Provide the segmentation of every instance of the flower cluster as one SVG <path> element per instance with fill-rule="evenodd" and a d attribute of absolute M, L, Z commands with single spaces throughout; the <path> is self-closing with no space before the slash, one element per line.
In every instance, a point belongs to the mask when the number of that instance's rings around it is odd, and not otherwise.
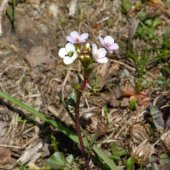
<path fill-rule="evenodd" d="M 72 31 L 66 38 L 68 42 L 65 46 L 66 47 L 61 48 L 58 53 L 61 58 L 63 58 L 63 62 L 67 65 L 73 63 L 77 58 L 81 60 L 81 61 L 87 60 L 87 59 L 94 62 L 102 63 L 106 63 L 108 62 L 108 58 L 106 56 L 107 52 L 111 54 L 114 50 L 118 50 L 119 47 L 117 43 L 115 43 L 113 38 L 110 36 L 106 36 L 105 38 L 99 37 L 99 40 L 103 47 L 98 49 L 96 44 L 94 43 L 91 44 L 91 45 L 88 43 L 85 44 L 86 40 L 88 39 L 89 35 L 88 33 L 79 34 L 77 31 Z"/>

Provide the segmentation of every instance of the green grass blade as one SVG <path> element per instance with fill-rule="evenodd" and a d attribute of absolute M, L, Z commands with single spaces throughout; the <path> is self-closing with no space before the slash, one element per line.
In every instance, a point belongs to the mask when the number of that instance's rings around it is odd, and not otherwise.
<path fill-rule="evenodd" d="M 111 170 L 119 170 L 114 161 L 110 158 L 109 157 L 104 151 L 103 153 L 103 150 L 95 145 L 93 145 L 93 150 L 104 162 L 104 163 L 108 165 Z"/>
<path fill-rule="evenodd" d="M 45 114 L 38 111 L 16 99 L 7 94 L 3 92 L 0 92 L 0 96 L 9 101 L 15 104 L 21 108 L 33 114 L 38 117 L 42 120 L 46 122 L 56 128 L 60 131 L 66 135 L 73 141 L 76 143 L 80 143 L 79 142 L 78 138 L 75 132 L 71 131 L 71 130 L 60 123 L 53 120 L 52 120 L 46 116 L 45 115 Z"/>

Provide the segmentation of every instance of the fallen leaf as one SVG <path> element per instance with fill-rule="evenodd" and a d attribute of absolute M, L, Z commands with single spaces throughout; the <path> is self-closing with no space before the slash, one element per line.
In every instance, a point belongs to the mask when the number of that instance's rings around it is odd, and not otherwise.
<path fill-rule="evenodd" d="M 129 99 L 127 98 L 123 98 L 121 105 L 121 107 L 125 108 L 129 106 Z"/>
<path fill-rule="evenodd" d="M 136 94 L 136 90 L 132 87 L 128 87 L 128 88 L 123 89 L 122 88 L 121 93 L 123 97 L 129 97 L 137 95 Z"/>
<path fill-rule="evenodd" d="M 128 87 L 126 88 L 121 90 L 121 95 L 124 97 L 129 97 L 129 98 L 133 96 L 137 99 L 137 102 L 140 106 L 147 105 L 150 101 L 151 100 L 149 96 L 148 98 L 148 93 L 147 91 L 143 91 L 139 93 L 137 93 L 135 89 L 132 87 Z"/>
<path fill-rule="evenodd" d="M 158 8 L 162 10 L 161 8 L 163 7 L 164 9 L 166 7 L 164 3 L 160 0 L 150 0 L 147 4 L 150 6 Z"/>
<path fill-rule="evenodd" d="M 140 93 L 136 95 L 137 101 L 140 106 L 142 106 L 146 105 L 150 102 L 151 98 L 149 97 L 148 96 L 147 92 L 145 91 L 144 91 L 140 92 Z"/>
<path fill-rule="evenodd" d="M 118 107 L 120 105 L 120 101 L 115 98 L 115 96 L 112 96 L 112 98 L 110 98 L 109 103 L 111 107 Z"/>
<path fill-rule="evenodd" d="M 150 0 L 151 3 L 160 4 L 163 2 L 160 0 Z"/>
<path fill-rule="evenodd" d="M 16 160 L 11 157 L 11 151 L 8 149 L 4 147 L 0 147 L 0 169 L 5 169 L 3 170 L 8 169 L 12 169 L 16 163 Z"/>

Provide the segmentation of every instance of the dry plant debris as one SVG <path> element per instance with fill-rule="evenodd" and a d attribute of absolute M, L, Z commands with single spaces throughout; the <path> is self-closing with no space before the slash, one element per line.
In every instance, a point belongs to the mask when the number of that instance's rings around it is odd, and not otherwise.
<path fill-rule="evenodd" d="M 59 0 L 48 0 L 44 1 L 36 0 L 18 0 L 16 8 L 15 30 L 11 30 L 11 23 L 5 13 L 1 14 L 2 20 L 3 33 L 0 39 L 0 86 L 1 90 L 17 98 L 38 110 L 43 112 L 50 117 L 60 121 L 74 130 L 73 123 L 62 104 L 61 98 L 65 100 L 73 90 L 71 83 L 82 80 L 82 75 L 80 66 L 77 62 L 75 66 L 68 69 L 64 67 L 58 56 L 58 49 L 63 46 L 65 40 L 65 36 L 75 29 L 81 32 L 88 32 L 92 35 L 90 39 L 97 40 L 98 36 L 108 34 L 113 35 L 120 45 L 119 51 L 115 54 L 109 56 L 109 63 L 102 65 L 96 65 L 87 88 L 86 93 L 83 94 L 83 100 L 80 106 L 81 120 L 82 126 L 87 130 L 87 134 L 92 137 L 97 144 L 107 151 L 111 151 L 111 146 L 114 142 L 122 148 L 127 150 L 129 154 L 117 161 L 120 167 L 125 167 L 125 162 L 130 156 L 134 156 L 137 161 L 136 168 L 144 161 L 144 167 L 149 163 L 149 158 L 153 152 L 157 157 L 161 153 L 166 153 L 170 152 L 170 137 L 169 133 L 170 125 L 170 90 L 169 81 L 170 73 L 169 34 L 168 32 L 170 24 L 170 4 L 168 0 L 152 0 L 148 1 L 134 0 L 136 1 L 129 0 L 131 5 L 126 7 L 126 1 L 122 0 L 77 1 Z M 16 170 L 20 169 L 15 160 L 21 160 L 26 166 L 35 167 L 43 167 L 46 161 L 47 157 L 55 151 L 51 147 L 51 135 L 57 136 L 56 138 L 59 142 L 59 149 L 67 155 L 72 151 L 78 161 L 80 159 L 74 146 L 67 145 L 68 140 L 62 137 L 65 141 L 61 142 L 56 133 L 52 128 L 42 127 L 43 122 L 37 118 L 38 125 L 30 122 L 26 119 L 33 116 L 31 114 L 20 110 L 2 99 L 0 101 L 0 169 L 11 169 L 16 165 Z M 165 127 L 160 127 L 164 131 L 159 131 L 154 124 L 160 117 Z M 131 97 L 136 97 L 135 107 L 130 108 Z M 157 106 L 157 113 L 151 114 L 151 106 Z M 49 148 L 43 151 L 45 143 Z M 149 59 L 146 63 L 142 63 L 145 59 Z M 95 169 L 97 165 L 90 164 Z M 75 73 L 79 73 L 77 77 Z M 43 133 L 47 128 L 47 132 Z"/>
<path fill-rule="evenodd" d="M 0 169 L 5 169 L 3 170 L 8 169 L 12 169 L 16 164 L 16 160 L 15 159 L 11 157 L 11 152 L 8 148 L 2 147 L 0 147 Z"/>

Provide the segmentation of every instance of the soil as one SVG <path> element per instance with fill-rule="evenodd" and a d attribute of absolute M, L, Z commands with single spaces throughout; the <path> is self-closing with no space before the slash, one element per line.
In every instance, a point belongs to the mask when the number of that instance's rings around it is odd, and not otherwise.
<path fill-rule="evenodd" d="M 159 108 L 164 116 L 164 121 L 167 129 L 169 129 L 168 118 L 170 111 L 170 100 L 169 96 L 170 92 L 168 89 L 160 88 L 153 83 L 160 73 L 160 64 L 148 65 L 151 67 L 145 75 L 145 79 L 153 84 L 139 93 L 134 88 L 137 77 L 136 68 L 133 61 L 126 56 L 125 49 L 129 48 L 129 42 L 133 37 L 129 31 L 133 32 L 132 28 L 134 21 L 136 21 L 135 13 L 131 13 L 130 17 L 122 13 L 121 8 L 122 1 L 118 0 L 105 0 L 93 1 L 89 0 L 85 1 L 81 0 L 77 1 L 61 0 L 18 0 L 16 8 L 16 16 L 13 27 L 10 20 L 4 12 L 3 17 L 3 34 L 0 39 L 0 85 L 1 91 L 5 92 L 34 108 L 74 129 L 74 124 L 63 107 L 59 93 L 65 100 L 73 91 L 72 85 L 75 81 L 82 80 L 81 63 L 76 63 L 70 66 L 65 66 L 58 54 L 59 48 L 63 47 L 66 42 L 66 37 L 71 31 L 88 32 L 90 35 L 90 41 L 99 43 L 98 38 L 99 35 L 112 35 L 117 43 L 120 44 L 120 50 L 109 56 L 109 63 L 102 65 L 96 64 L 93 71 L 88 85 L 82 98 L 80 111 L 82 124 L 89 135 L 97 134 L 97 144 L 106 150 L 110 150 L 112 143 L 115 143 L 121 147 L 128 150 L 129 154 L 137 157 L 138 149 L 154 151 L 152 153 L 164 152 L 168 153 L 170 150 L 170 142 L 164 146 L 163 142 L 159 142 L 162 135 L 159 130 L 155 132 L 150 132 L 154 125 L 150 111 L 150 106 L 154 104 Z M 54 152 L 51 148 L 51 142 L 50 135 L 56 135 L 60 138 L 58 141 L 69 140 L 62 135 L 57 133 L 53 128 L 43 124 L 42 120 L 38 118 L 34 118 L 32 114 L 24 111 L 12 104 L 1 98 L 0 102 L 0 169 L 8 169 L 19 170 L 19 161 L 30 167 L 42 167 L 45 163 L 46 159 Z M 168 8 L 156 6 L 153 1 L 151 4 L 145 4 L 144 8 L 148 11 L 149 15 L 154 15 L 158 16 L 163 20 L 163 24 L 156 31 L 161 34 L 160 29 L 169 27 L 170 21 L 170 13 Z M 80 157 L 78 149 L 71 143 L 60 145 L 60 150 L 66 153 L 71 152 Z M 145 44 L 142 40 L 135 39 L 133 42 L 139 51 L 143 51 Z M 137 104 L 135 109 L 129 109 L 129 99 L 134 95 L 137 100 Z M 101 168 L 91 162 L 91 169 Z M 119 162 L 120 167 L 126 166 L 123 160 Z M 105 114 L 104 109 L 107 105 L 109 112 Z M 148 159 L 150 153 L 146 153 L 146 162 Z M 6 159 L 1 159 L 3 153 Z M 156 142 L 158 146 L 152 148 Z M 36 123 L 31 120 L 31 118 L 35 119 Z M 11 9 L 11 4 L 7 7 Z M 170 5 L 167 1 L 167 6 Z"/>

